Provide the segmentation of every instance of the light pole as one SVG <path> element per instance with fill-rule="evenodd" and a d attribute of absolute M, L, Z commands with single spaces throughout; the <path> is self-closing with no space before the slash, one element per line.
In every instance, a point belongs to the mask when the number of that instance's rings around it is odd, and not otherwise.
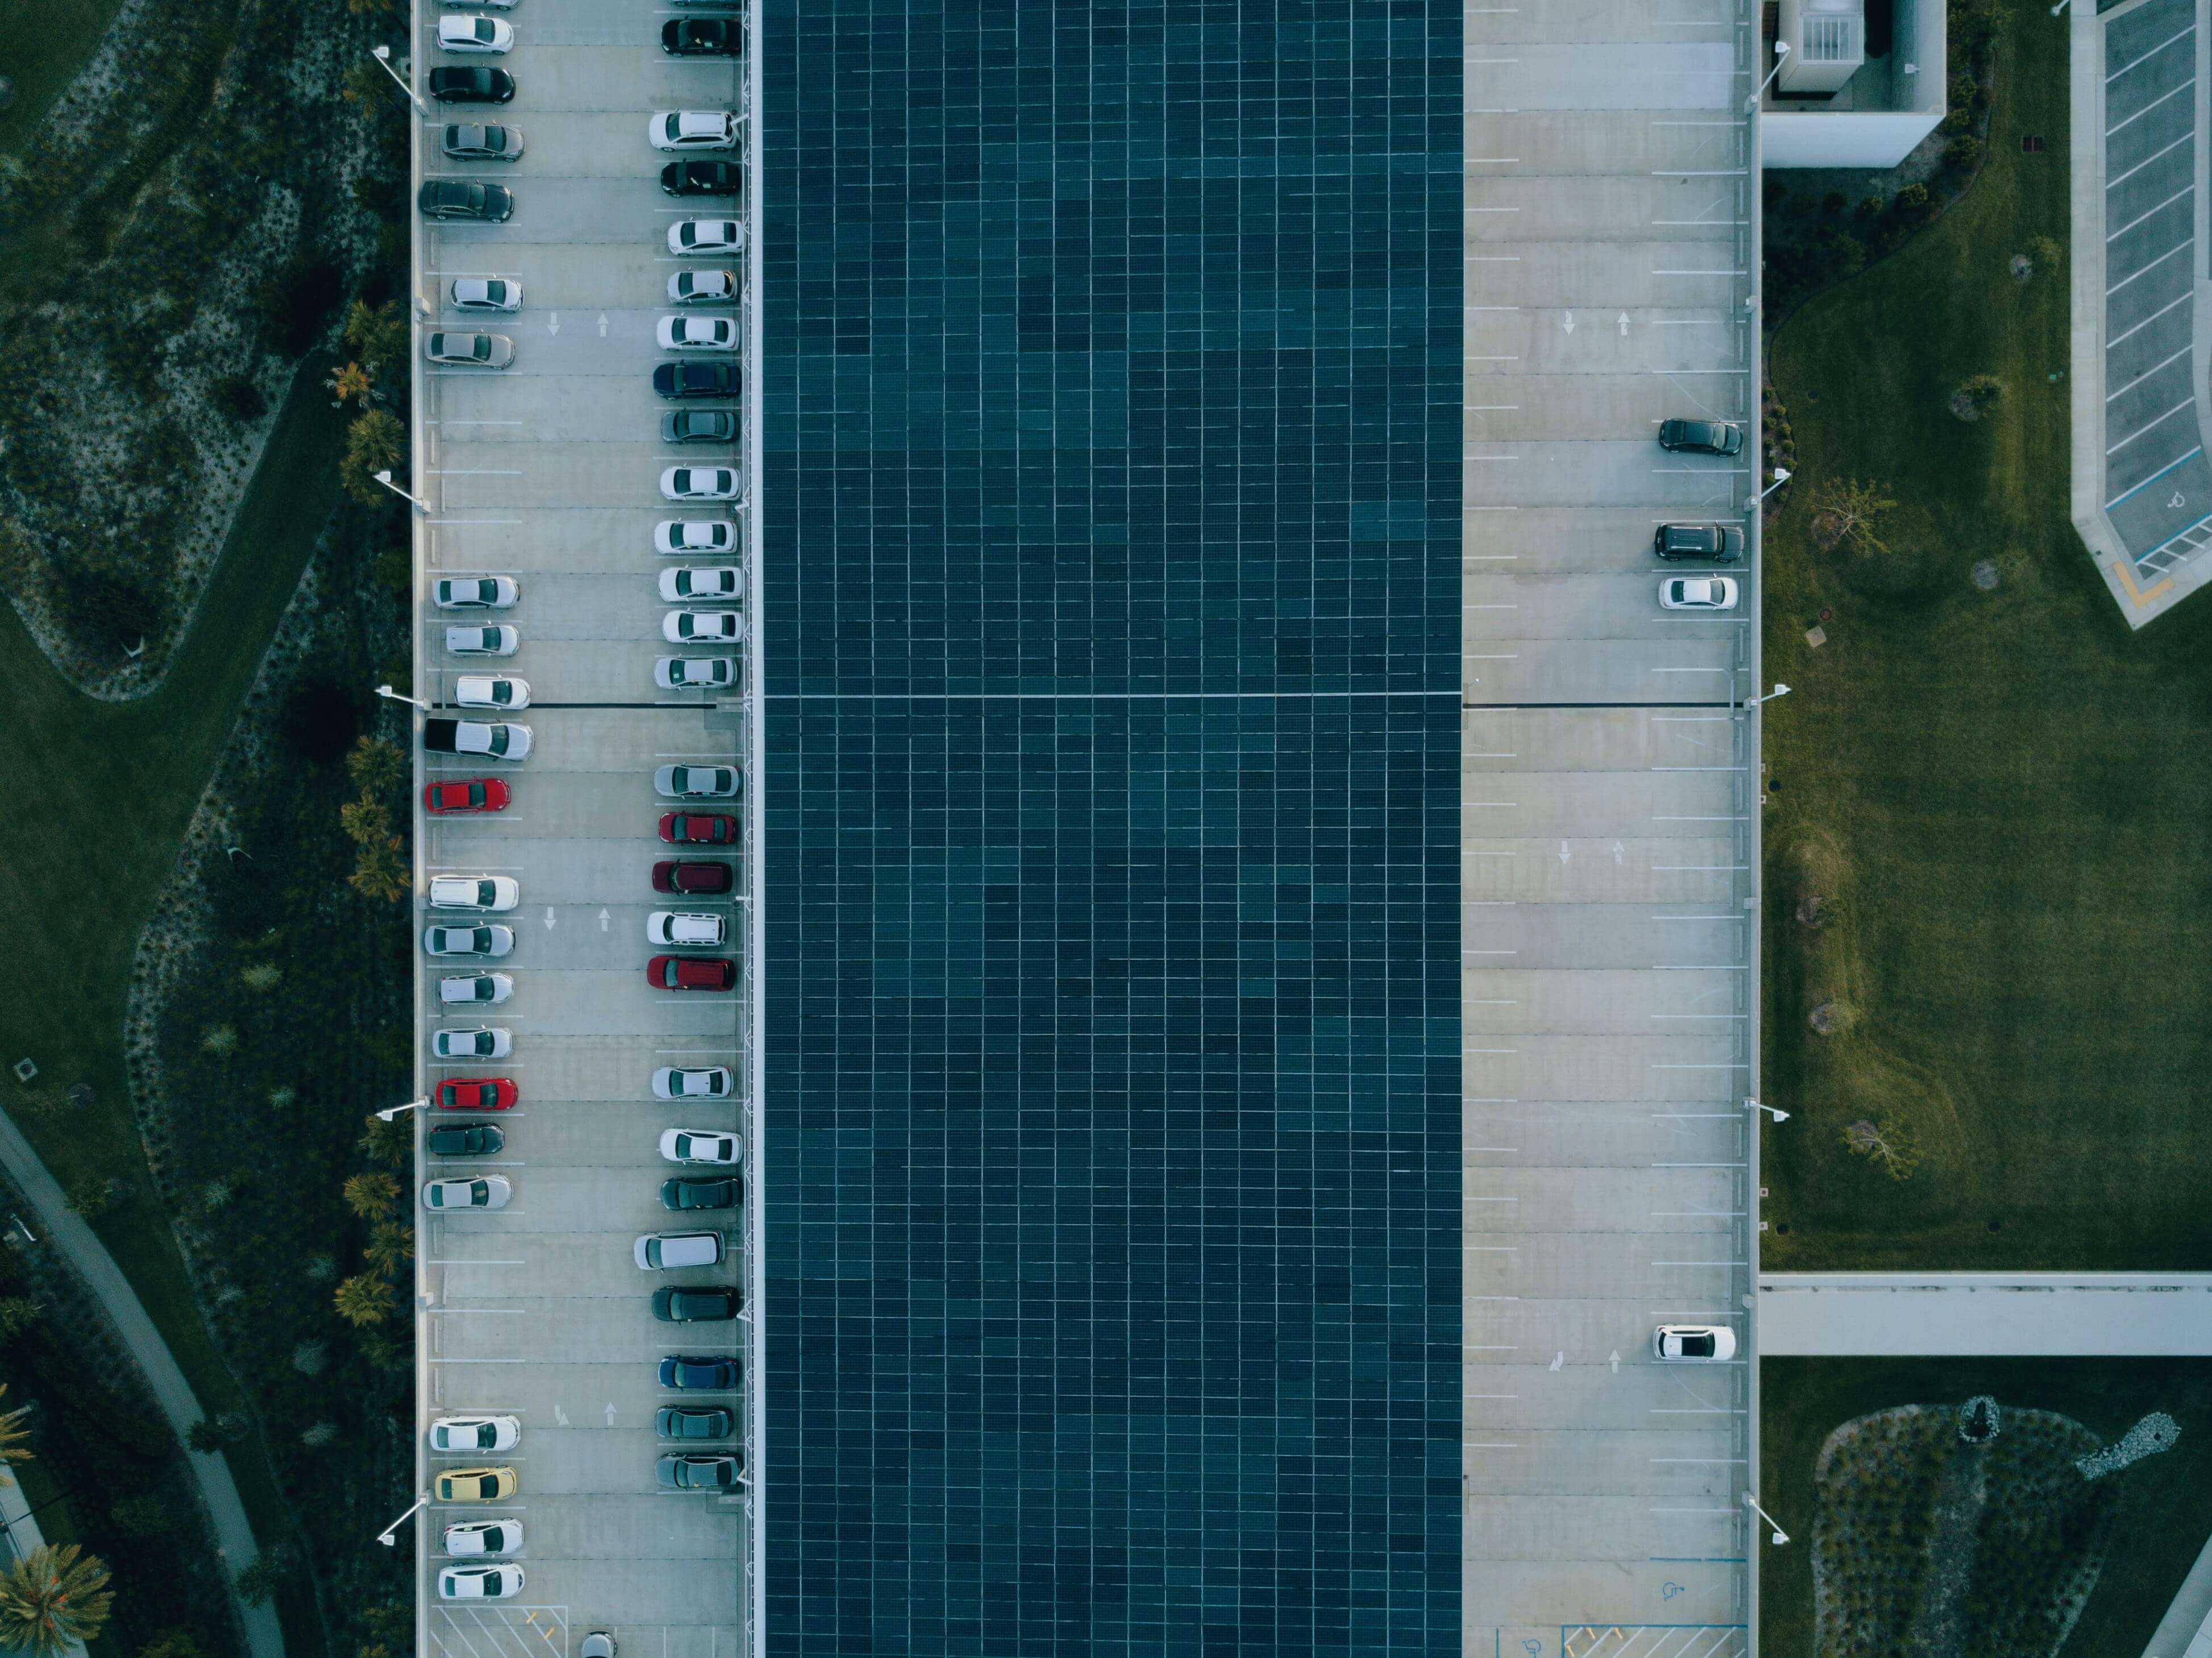
<path fill-rule="evenodd" d="M 1788 1121 L 1790 1114 L 1779 1108 L 1768 1105 L 1755 1098 L 1747 1098 L 1744 1102 L 1745 1108 L 1754 1112 L 1763 1111 L 1770 1114 L 1778 1124 Z"/>
<path fill-rule="evenodd" d="M 388 684 L 380 684 L 374 688 L 376 695 L 386 699 L 406 703 L 426 713 L 429 712 L 429 706 L 427 702 L 400 693 Z"/>
<path fill-rule="evenodd" d="M 1754 505 L 1762 501 L 1794 475 L 1788 469 L 1777 467 L 1773 482 L 1755 498 Z"/>
<path fill-rule="evenodd" d="M 416 511 L 427 514 L 429 510 L 425 503 L 393 483 L 393 473 L 387 469 L 379 471 L 373 475 L 378 482 L 410 503 Z"/>
<path fill-rule="evenodd" d="M 376 1538 L 377 1542 L 386 1546 L 394 1546 L 396 1543 L 395 1533 L 401 1526 L 417 1511 L 426 1506 L 430 1498 L 426 1492 L 418 1497 L 416 1503 Z"/>
<path fill-rule="evenodd" d="M 2057 3 L 2050 8 L 2051 15 L 2055 17 L 2061 15 L 2070 0 L 2057 0 Z"/>
<path fill-rule="evenodd" d="M 1778 699 L 1789 694 L 1792 688 L 1785 684 L 1778 683 L 1771 692 L 1765 695 L 1752 698 L 1746 704 L 1746 708 L 1755 708 L 1767 701 Z"/>
<path fill-rule="evenodd" d="M 1791 49 L 1787 43 L 1777 41 L 1774 47 L 1776 60 L 1774 68 L 1755 90 L 1747 97 L 1743 106 L 1747 113 L 1755 111 L 1766 88 L 1779 73 Z"/>
<path fill-rule="evenodd" d="M 388 1123 L 395 1120 L 398 1115 L 406 1111 L 428 1108 L 431 1103 L 428 1096 L 392 1107 L 380 1109 L 374 1114 L 380 1120 Z"/>
<path fill-rule="evenodd" d="M 1743 1494 L 1743 1503 L 1771 1528 L 1771 1543 L 1776 1546 L 1786 1545 L 1790 1540 L 1789 1535 L 1779 1526 L 1759 1504 L 1753 1493 L 1747 1491 Z"/>
<path fill-rule="evenodd" d="M 429 112 L 426 103 L 415 91 L 406 80 L 402 79 L 390 61 L 390 47 L 380 44 L 373 49 L 373 56 L 384 68 L 386 73 L 403 91 L 421 114 L 427 118 Z"/>

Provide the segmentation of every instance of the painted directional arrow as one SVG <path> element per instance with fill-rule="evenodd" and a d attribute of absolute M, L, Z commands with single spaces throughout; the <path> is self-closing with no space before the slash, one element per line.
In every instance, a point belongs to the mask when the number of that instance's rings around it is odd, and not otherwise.
<path fill-rule="evenodd" d="M 1562 1370 L 1564 1363 L 1564 1351 L 1555 1352 L 1555 1357 L 1547 1368 L 1550 1372 L 1556 1373 Z"/>
<path fill-rule="evenodd" d="M 559 315 L 557 312 L 549 313 L 547 325 L 549 334 L 557 336 L 560 327 Z"/>
<path fill-rule="evenodd" d="M 1572 313 L 1569 312 L 1564 314 L 1562 325 L 1564 331 L 1571 335 L 1574 331 L 1576 325 Z"/>
<path fill-rule="evenodd" d="M 611 1428 L 614 1425 L 617 1413 L 616 1406 L 611 1402 L 605 1406 L 605 1425 Z"/>
<path fill-rule="evenodd" d="M 1616 1350 L 1609 1353 L 1608 1363 L 1613 1373 L 1617 1376 L 1621 1361 L 1620 1356 Z"/>
<path fill-rule="evenodd" d="M 549 931 L 556 926 L 556 916 L 554 908 L 548 905 L 544 918 L 544 925 Z"/>
<path fill-rule="evenodd" d="M 608 930 L 610 920 L 610 912 L 604 907 L 599 914 L 599 920 L 600 927 L 603 932 Z"/>
<path fill-rule="evenodd" d="M 1618 325 L 1620 334 L 1624 337 L 1627 335 L 1629 327 L 1629 319 L 1625 311 L 1620 313 L 1618 319 Z"/>
<path fill-rule="evenodd" d="M 563 1409 L 557 1404 L 554 1406 L 556 1422 L 556 1425 L 567 1426 L 570 1424 Z"/>
<path fill-rule="evenodd" d="M 605 313 L 600 313 L 597 318 L 598 332 L 601 337 L 605 337 L 608 331 L 608 320 Z"/>
<path fill-rule="evenodd" d="M 1563 865 L 1570 861 L 1571 855 L 1568 842 L 1563 839 L 1560 843 L 1559 857 Z"/>

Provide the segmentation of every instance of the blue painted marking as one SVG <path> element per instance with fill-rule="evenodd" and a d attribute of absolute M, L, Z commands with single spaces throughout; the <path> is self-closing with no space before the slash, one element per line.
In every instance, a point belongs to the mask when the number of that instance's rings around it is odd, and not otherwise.
<path fill-rule="evenodd" d="M 2212 513 L 2208 513 L 2146 552 L 2136 556 L 2136 562 L 2138 565 L 2174 542 L 2209 522 L 2212 522 Z"/>
<path fill-rule="evenodd" d="M 2191 459 L 2203 453 L 2203 446 L 2199 445 L 2118 497 L 2106 503 L 2104 510 L 2109 510 Z"/>

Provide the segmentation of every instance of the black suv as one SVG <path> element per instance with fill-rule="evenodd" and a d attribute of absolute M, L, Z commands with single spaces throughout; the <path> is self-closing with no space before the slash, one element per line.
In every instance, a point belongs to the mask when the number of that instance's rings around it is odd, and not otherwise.
<path fill-rule="evenodd" d="M 665 1208 L 672 1211 L 734 1209 L 740 1199 L 738 1181 L 728 1177 L 678 1177 L 665 1181 L 660 1189 L 660 1201 Z"/>
<path fill-rule="evenodd" d="M 1729 458 L 1741 453 L 1745 441 L 1742 428 L 1725 422 L 1682 419 L 1670 419 L 1662 422 L 1657 437 L 1662 449 L 1670 452 L 1705 452 Z"/>
<path fill-rule="evenodd" d="M 440 66 L 429 71 L 428 89 L 430 95 L 441 102 L 506 104 L 514 97 L 517 86 L 512 76 L 498 68 L 471 66 Z"/>
<path fill-rule="evenodd" d="M 463 220 L 495 222 L 508 220 L 514 210 L 514 197 L 503 186 L 470 180 L 429 180 L 422 185 L 418 196 L 418 208 L 428 217 L 443 220 Z"/>
<path fill-rule="evenodd" d="M 504 1147 L 502 1131 L 489 1123 L 442 1124 L 429 1129 L 425 1137 L 427 1151 L 433 1156 L 482 1157 L 494 1156 Z"/>
<path fill-rule="evenodd" d="M 672 18 L 664 24 L 660 39 L 664 52 L 673 56 L 740 56 L 743 49 L 743 34 L 736 20 L 719 18 Z"/>
<path fill-rule="evenodd" d="M 1710 524 L 1670 524 L 1660 525 L 1655 532 L 1654 552 L 1662 559 L 1733 562 L 1743 556 L 1744 531 L 1734 526 Z"/>
<path fill-rule="evenodd" d="M 730 1288 L 667 1286 L 656 1291 L 652 1298 L 652 1314 L 656 1320 L 667 1322 L 728 1321 L 735 1319 L 742 1309 L 742 1298 L 738 1291 Z"/>
<path fill-rule="evenodd" d="M 732 197 L 743 193 L 744 174 L 741 167 L 730 161 L 696 159 L 666 163 L 661 170 L 660 183 L 664 192 L 678 197 Z"/>
<path fill-rule="evenodd" d="M 665 398 L 734 398 L 739 392 L 739 370 L 734 363 L 688 360 L 660 363 L 653 373 L 653 386 L 657 393 Z"/>

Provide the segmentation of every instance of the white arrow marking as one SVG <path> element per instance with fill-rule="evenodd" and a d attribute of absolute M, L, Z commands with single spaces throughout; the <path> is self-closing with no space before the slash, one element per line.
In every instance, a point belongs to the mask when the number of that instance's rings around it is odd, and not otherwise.
<path fill-rule="evenodd" d="M 565 1426 L 569 1425 L 569 1421 L 562 1407 L 556 1404 L 554 1408 L 556 1425 Z"/>
<path fill-rule="evenodd" d="M 617 1412 L 616 1406 L 611 1402 L 605 1406 L 605 1425 L 611 1428 L 615 1424 Z"/>
<path fill-rule="evenodd" d="M 1571 312 L 1567 312 L 1563 318 L 1563 329 L 1570 335 L 1574 331 L 1576 325 Z"/>
<path fill-rule="evenodd" d="M 1613 860 L 1617 865 L 1622 864 L 1624 849 L 1622 843 L 1617 841 L 1612 849 Z"/>
<path fill-rule="evenodd" d="M 1609 1354 L 1608 1363 L 1613 1373 L 1617 1376 L 1621 1363 L 1620 1355 L 1615 1351 Z"/>
<path fill-rule="evenodd" d="M 1629 319 L 1625 311 L 1620 313 L 1618 319 L 1618 325 L 1620 334 L 1624 337 L 1628 334 Z"/>
<path fill-rule="evenodd" d="M 560 326 L 558 312 L 550 313 L 547 325 L 549 334 L 557 336 Z"/>
<path fill-rule="evenodd" d="M 608 910 L 604 907 L 599 914 L 599 920 L 600 927 L 603 932 L 608 930 L 610 920 L 610 914 Z"/>
<path fill-rule="evenodd" d="M 1559 857 L 1563 865 L 1570 861 L 1571 854 L 1567 841 L 1563 839 L 1560 843 Z"/>
<path fill-rule="evenodd" d="M 604 337 L 607 335 L 608 325 L 608 320 L 605 313 L 600 313 L 597 318 L 598 331 L 600 337 Z"/>
<path fill-rule="evenodd" d="M 1550 1372 L 1556 1373 L 1561 1371 L 1564 1362 L 1564 1353 L 1561 1351 L 1555 1354 L 1555 1357 L 1547 1368 Z"/>
<path fill-rule="evenodd" d="M 544 925 L 549 931 L 556 926 L 556 917 L 553 907 L 548 906 L 544 917 Z"/>

